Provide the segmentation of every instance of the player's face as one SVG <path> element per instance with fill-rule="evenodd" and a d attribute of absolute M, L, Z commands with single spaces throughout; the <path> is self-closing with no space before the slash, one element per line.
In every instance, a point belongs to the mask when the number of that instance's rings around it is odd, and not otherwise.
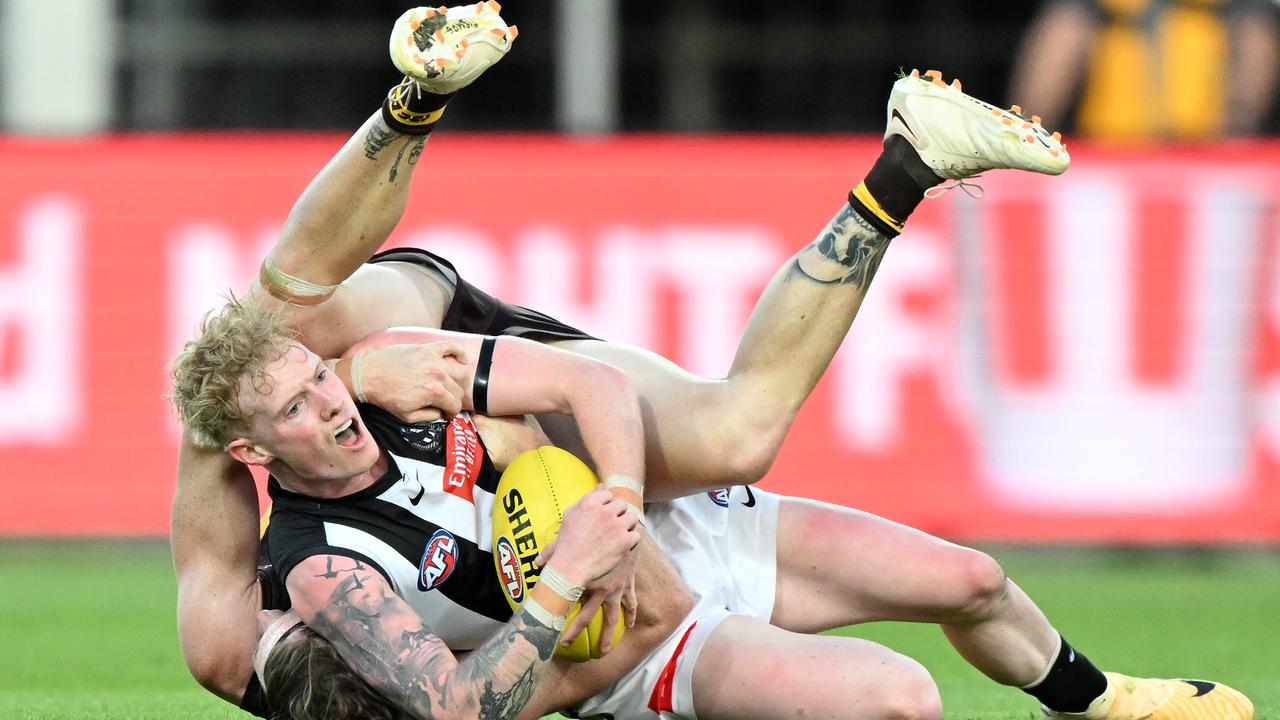
<path fill-rule="evenodd" d="M 241 384 L 240 403 L 250 414 L 251 438 L 247 439 L 249 462 L 266 465 L 285 481 L 289 472 L 306 481 L 343 480 L 355 477 L 369 470 L 379 459 L 379 449 L 368 433 L 345 386 L 311 351 L 298 344 L 291 344 L 281 359 L 265 368 L 270 380 L 269 393 L 262 393 L 247 380 Z"/>

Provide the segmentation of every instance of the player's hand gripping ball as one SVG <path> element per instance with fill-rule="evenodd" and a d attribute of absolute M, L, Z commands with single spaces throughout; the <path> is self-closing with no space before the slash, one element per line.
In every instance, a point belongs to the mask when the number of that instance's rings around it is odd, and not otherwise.
<path fill-rule="evenodd" d="M 564 513 L 569 507 L 596 487 L 597 480 L 593 472 L 575 456 L 556 447 L 546 446 L 521 454 L 505 470 L 498 485 L 493 512 L 493 554 L 498 575 L 512 610 L 518 609 L 537 580 L 540 569 L 534 566 L 534 559 L 558 534 Z M 597 610 L 595 616 L 580 635 L 567 647 L 557 645 L 556 656 L 575 662 L 582 662 L 601 657 L 600 644 L 604 631 L 602 610 Z M 613 646 L 617 645 L 625 630 L 625 619 L 621 614 L 613 631 Z M 580 602 L 571 610 L 567 625 L 573 622 L 582 606 Z"/>

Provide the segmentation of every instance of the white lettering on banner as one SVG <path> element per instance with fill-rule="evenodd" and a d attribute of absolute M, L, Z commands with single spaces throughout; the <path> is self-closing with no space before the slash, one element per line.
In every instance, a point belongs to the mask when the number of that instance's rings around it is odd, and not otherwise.
<path fill-rule="evenodd" d="M 728 371 L 756 298 L 784 260 L 779 241 L 762 226 L 705 225 L 668 227 L 661 231 L 661 241 L 653 246 L 664 261 L 662 271 L 674 280 L 682 295 L 677 320 L 680 324 L 680 347 L 673 360 L 691 372 L 711 377 L 724 377 Z"/>
<path fill-rule="evenodd" d="M 865 452 L 884 451 L 909 440 L 903 426 L 903 379 L 911 374 L 930 374 L 942 379 L 951 377 L 947 340 L 952 337 L 940 314 L 908 313 L 903 297 L 911 293 L 946 291 L 949 267 L 941 238 L 925 233 L 914 233 L 895 240 L 860 310 L 849 338 L 833 362 L 835 425 L 846 449 Z"/>
<path fill-rule="evenodd" d="M 658 259 L 653 237 L 641 230 L 629 227 L 609 227 L 600 231 L 585 254 L 574 244 L 567 230 L 540 225 L 521 232 L 515 244 L 518 288 L 513 292 L 521 304 L 549 314 L 570 325 L 611 340 L 646 347 L 652 347 L 657 321 L 655 317 L 654 265 Z"/>
<path fill-rule="evenodd" d="M 249 288 L 261 263 L 280 234 L 280 227 L 264 228 L 255 233 L 255 237 L 248 250 L 232 228 L 207 221 L 179 226 L 173 233 L 169 248 L 167 277 L 168 345 L 165 358 L 163 385 L 166 395 L 169 387 L 169 360 L 180 351 L 185 343 L 195 337 L 198 326 L 205 314 L 224 306 L 226 294 L 232 290 L 239 296 Z M 171 427 L 175 437 L 180 436 L 180 428 L 176 420 Z"/>
<path fill-rule="evenodd" d="M 1184 244 L 1169 242 L 1163 253 L 1187 247 L 1186 274 L 1176 282 L 1187 298 L 1181 322 L 1186 331 L 1173 338 L 1145 338 L 1173 349 L 1185 371 L 1157 384 L 1134 377 L 1131 355 L 1140 334 L 1130 321 L 1143 322 L 1142 299 L 1133 297 L 1140 263 L 1153 261 L 1134 252 L 1138 186 L 1096 174 L 1067 178 L 1046 195 L 1047 317 L 1051 374 L 1039 383 L 1016 382 L 990 365 L 968 375 L 968 386 L 992 487 L 1011 502 L 1048 509 L 1162 511 L 1226 501 L 1241 488 L 1248 439 L 1247 390 L 1252 259 L 1256 257 L 1260 202 L 1245 188 L 1205 180 L 1166 187 L 1162 192 L 1176 192 L 1189 211 Z M 988 281 L 979 296 L 961 304 L 979 313 L 976 322 L 961 322 L 967 347 L 979 349 L 975 359 L 989 362 L 1010 349 L 1000 345 L 1011 329 L 992 326 L 992 284 Z M 997 202 L 981 204 L 976 213 L 1000 213 Z"/>
<path fill-rule="evenodd" d="M 13 373 L 0 375 L 0 445 L 31 443 L 51 445 L 75 439 L 86 410 L 81 403 L 82 368 L 81 325 L 83 210 L 74 200 L 53 194 L 36 198 L 16 212 L 15 262 L 0 269 L 0 357 L 14 358 Z"/>

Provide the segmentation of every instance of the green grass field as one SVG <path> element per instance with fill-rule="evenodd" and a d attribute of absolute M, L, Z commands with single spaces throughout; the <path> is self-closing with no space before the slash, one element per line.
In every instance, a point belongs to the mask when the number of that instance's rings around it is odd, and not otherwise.
<path fill-rule="evenodd" d="M 68 542 L 0 541 L 0 715 L 0 719 L 143 718 L 235 718 L 248 716 L 203 692 L 188 676 L 180 658 L 174 627 L 175 593 L 166 545 L 157 541 L 84 541 Z M 1202 677 L 1230 682 L 1254 699 L 1260 718 L 1280 718 L 1280 552 L 1161 552 L 999 549 L 992 551 L 1072 642 L 1102 667 L 1137 674 Z M 1035 703 L 1019 692 L 994 685 L 963 663 L 933 627 L 883 624 L 852 630 L 919 659 L 932 671 L 941 688 L 949 719 L 1028 720 L 1039 717 Z"/>

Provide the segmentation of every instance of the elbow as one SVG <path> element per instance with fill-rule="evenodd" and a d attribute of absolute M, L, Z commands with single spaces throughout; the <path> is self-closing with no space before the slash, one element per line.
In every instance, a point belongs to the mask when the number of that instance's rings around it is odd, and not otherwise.
<path fill-rule="evenodd" d="M 251 669 L 247 667 L 241 667 L 237 664 L 228 662 L 212 654 L 202 654 L 196 655 L 188 654 L 185 659 L 189 671 L 196 682 L 212 693 L 231 703 L 239 705 L 247 688 Z"/>
<path fill-rule="evenodd" d="M 629 376 L 622 370 L 614 366 L 603 362 L 594 361 L 593 371 L 600 391 L 620 400 L 628 405 L 635 406 L 638 414 L 638 395 L 633 383 Z"/>

